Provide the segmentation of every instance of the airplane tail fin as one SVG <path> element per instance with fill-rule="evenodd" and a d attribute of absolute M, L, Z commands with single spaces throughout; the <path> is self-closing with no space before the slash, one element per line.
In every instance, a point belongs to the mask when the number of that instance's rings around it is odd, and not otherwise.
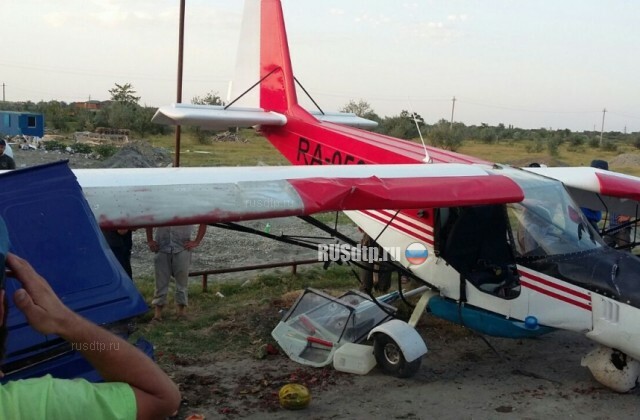
<path fill-rule="evenodd" d="M 261 0 L 260 9 L 260 107 L 266 110 L 286 114 L 296 114 L 302 111 L 299 107 L 296 92 L 282 8 L 280 0 Z"/>
<path fill-rule="evenodd" d="M 316 124 L 320 121 L 361 128 L 374 128 L 378 123 L 359 117 L 352 113 L 336 112 L 309 112 L 299 105 L 297 97 L 282 9 L 280 0 L 246 0 L 236 74 L 238 83 L 231 84 L 229 88 L 228 104 L 224 106 L 207 105 L 174 104 L 160 107 L 152 119 L 155 123 L 171 125 L 193 125 L 216 130 L 230 127 L 272 126 L 284 126 L 291 118 Z"/>

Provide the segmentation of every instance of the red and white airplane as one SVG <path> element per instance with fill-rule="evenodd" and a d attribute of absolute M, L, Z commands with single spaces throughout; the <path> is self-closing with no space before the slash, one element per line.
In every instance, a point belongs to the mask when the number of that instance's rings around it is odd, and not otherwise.
<path fill-rule="evenodd" d="M 260 9 L 260 63 L 255 82 L 259 93 L 259 107 L 248 108 L 175 104 L 158 109 L 154 122 L 222 129 L 231 126 L 253 126 L 292 163 L 290 167 L 125 169 L 74 171 L 101 227 L 148 226 L 235 221 L 309 214 L 326 211 L 343 211 L 380 246 L 406 249 L 415 242 L 425 246 L 426 261 L 413 265 L 403 252 L 397 262 L 406 273 L 430 286 L 417 309 L 420 315 L 427 307 L 430 313 L 489 335 L 508 337 L 532 337 L 558 329 L 575 331 L 602 345 L 584 360 L 599 381 L 621 392 L 636 386 L 640 371 L 640 259 L 630 253 L 608 247 L 579 210 L 581 206 L 636 216 L 640 199 L 640 178 L 592 168 L 516 168 L 430 147 L 426 149 L 415 143 L 362 130 L 369 122 L 350 114 L 310 113 L 298 104 L 280 0 L 253 1 L 252 6 Z M 408 323 L 397 322 L 374 329 L 376 357 L 384 369 L 405 377 L 416 370 L 427 347 Z"/>

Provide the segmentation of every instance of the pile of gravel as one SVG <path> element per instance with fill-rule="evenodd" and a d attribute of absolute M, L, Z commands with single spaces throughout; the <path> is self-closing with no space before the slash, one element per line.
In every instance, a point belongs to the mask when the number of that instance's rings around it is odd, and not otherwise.
<path fill-rule="evenodd" d="M 640 166 L 640 154 L 636 153 L 625 153 L 617 156 L 609 161 L 610 166 L 621 167 L 629 167 Z"/>
<path fill-rule="evenodd" d="M 106 168 L 141 168 L 166 167 L 172 165 L 172 159 L 171 155 L 167 149 L 154 147 L 144 140 L 136 140 L 122 146 L 114 155 L 102 162 L 101 167 Z"/>

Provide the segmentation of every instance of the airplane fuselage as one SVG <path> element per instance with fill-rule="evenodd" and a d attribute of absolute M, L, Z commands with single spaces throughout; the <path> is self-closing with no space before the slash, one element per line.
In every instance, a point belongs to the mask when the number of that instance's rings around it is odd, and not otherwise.
<path fill-rule="evenodd" d="M 490 334 L 510 337 L 531 336 L 545 333 L 557 328 L 583 333 L 601 344 L 623 351 L 636 359 L 640 358 L 640 337 L 628 329 L 640 320 L 639 302 L 632 298 L 640 287 L 633 284 L 640 269 L 640 260 L 635 256 L 608 248 L 582 215 L 560 182 L 511 167 L 494 165 L 483 160 L 434 148 L 427 148 L 431 161 L 437 163 L 464 163 L 483 166 L 487 170 L 509 177 L 525 190 L 525 200 L 520 204 L 478 207 L 473 215 L 462 209 L 371 210 L 346 212 L 350 218 L 382 247 L 399 247 L 403 250 L 415 242 L 426 245 L 429 258 L 421 265 L 411 265 L 402 253 L 400 263 L 418 277 L 437 287 L 442 298 L 451 303 L 480 311 L 480 321 L 466 320 L 461 314 L 457 319 L 434 305 L 432 313 Z M 424 148 L 419 144 L 333 124 L 308 124 L 303 120 L 289 120 L 286 131 L 272 128 L 262 131 L 269 140 L 293 165 L 418 163 L 425 160 Z M 545 218 L 551 239 L 537 238 L 542 244 L 534 249 L 524 249 L 517 225 L 525 223 L 526 216 L 539 207 Z M 454 212 L 458 220 L 456 239 L 451 237 L 453 229 L 446 223 Z M 482 312 L 499 316 L 499 320 L 490 316 L 483 317 Z"/>

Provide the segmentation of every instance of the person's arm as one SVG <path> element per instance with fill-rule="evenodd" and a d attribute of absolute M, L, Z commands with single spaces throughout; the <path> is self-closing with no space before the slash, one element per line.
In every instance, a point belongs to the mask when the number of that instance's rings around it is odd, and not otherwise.
<path fill-rule="evenodd" d="M 166 417 L 172 415 L 178 410 L 181 398 L 178 388 L 168 376 L 146 355 L 123 339 L 94 324 L 75 313 L 61 302 L 44 278 L 37 273 L 28 262 L 12 254 L 8 254 L 6 261 L 13 274 L 22 284 L 23 288 L 15 292 L 14 301 L 17 308 L 23 312 L 29 324 L 40 333 L 58 335 L 72 344 L 73 348 L 79 350 L 107 382 L 122 382 L 130 385 L 135 395 L 138 419 L 152 419 Z"/>
<path fill-rule="evenodd" d="M 149 227 L 148 227 L 144 230 L 146 230 L 146 235 L 147 243 L 151 251 L 155 253 L 159 251 L 159 247 L 157 243 L 153 238 L 153 228 Z"/>
<path fill-rule="evenodd" d="M 191 250 L 199 246 L 206 233 L 207 225 L 205 224 L 200 224 L 198 229 L 197 234 L 195 239 L 186 243 L 185 244 L 185 249 L 190 250 Z"/>
<path fill-rule="evenodd" d="M 617 223 L 621 224 L 629 222 L 631 218 L 629 217 L 631 216 L 623 215 L 617 215 L 616 220 Z"/>

